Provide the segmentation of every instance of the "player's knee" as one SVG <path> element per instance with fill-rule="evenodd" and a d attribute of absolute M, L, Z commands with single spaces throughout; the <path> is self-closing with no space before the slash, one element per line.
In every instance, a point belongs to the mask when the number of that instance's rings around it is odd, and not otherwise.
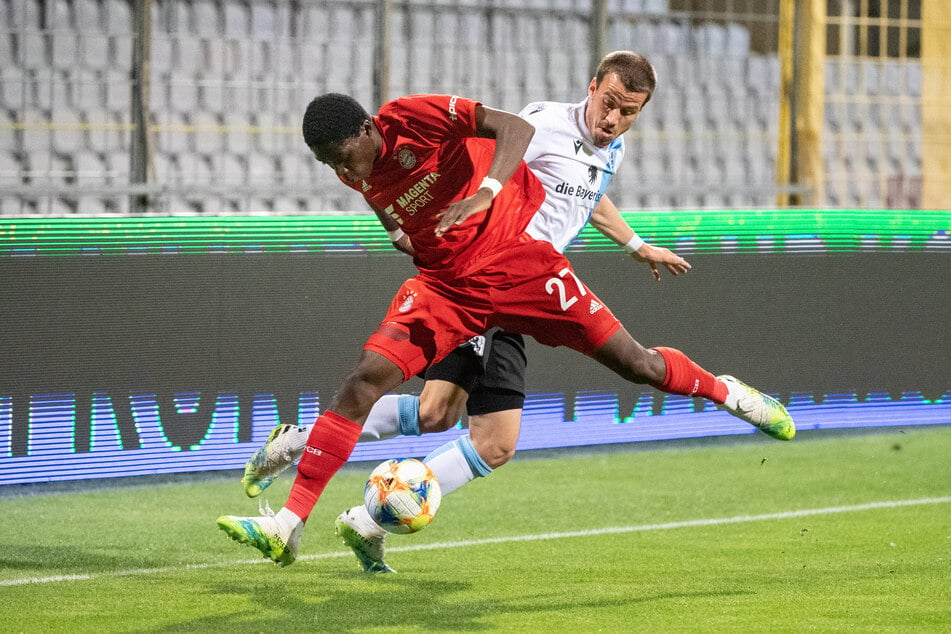
<path fill-rule="evenodd" d="M 606 344 L 591 354 L 594 358 L 627 380 L 638 384 L 655 383 L 663 381 L 665 372 L 665 365 L 663 359 L 658 352 L 644 348 L 628 336 L 613 338 Z"/>
<path fill-rule="evenodd" d="M 473 438 L 473 444 L 482 459 L 487 465 L 493 469 L 497 469 L 507 463 L 514 455 L 516 449 L 514 443 L 510 444 L 496 439 L 490 439 L 487 441 L 477 442 Z"/>

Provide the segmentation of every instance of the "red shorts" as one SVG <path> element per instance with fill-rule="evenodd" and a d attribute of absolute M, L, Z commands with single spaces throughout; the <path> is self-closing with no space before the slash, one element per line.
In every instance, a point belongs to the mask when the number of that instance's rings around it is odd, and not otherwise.
<path fill-rule="evenodd" d="M 605 342 L 622 327 L 617 318 L 575 274 L 568 260 L 548 243 L 524 235 L 480 262 L 476 272 L 461 279 L 448 280 L 421 273 L 405 282 L 394 297 L 380 326 L 368 339 L 364 349 L 380 353 L 401 367 L 406 380 L 443 358 L 458 345 L 494 326 L 531 336 L 540 343 L 551 346 L 566 346 L 587 355 Z M 467 268 L 472 269 L 472 262 L 466 262 Z"/>

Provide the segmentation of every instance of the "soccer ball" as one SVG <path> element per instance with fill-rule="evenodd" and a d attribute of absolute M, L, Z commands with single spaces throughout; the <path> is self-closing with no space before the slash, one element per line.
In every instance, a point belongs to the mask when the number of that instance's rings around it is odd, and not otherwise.
<path fill-rule="evenodd" d="M 417 532 L 432 522 L 441 501 L 441 491 L 438 481 L 427 465 L 416 459 L 407 459 L 399 460 L 391 459 L 382 463 L 371 472 L 364 489 L 365 506 L 375 522 L 388 532 L 402 534 Z"/>

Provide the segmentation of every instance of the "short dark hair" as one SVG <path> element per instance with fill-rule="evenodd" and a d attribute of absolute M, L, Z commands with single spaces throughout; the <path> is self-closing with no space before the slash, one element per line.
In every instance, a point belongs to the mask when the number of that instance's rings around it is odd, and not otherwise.
<path fill-rule="evenodd" d="M 327 93 L 314 98 L 308 105 L 303 118 L 302 130 L 305 143 L 312 149 L 328 144 L 337 144 L 349 138 L 358 136 L 363 125 L 371 117 L 355 99 L 347 95 L 336 93 Z"/>
<path fill-rule="evenodd" d="M 656 72 L 646 57 L 640 54 L 629 51 L 621 50 L 607 54 L 601 61 L 597 69 L 595 78 L 598 86 L 606 75 L 613 72 L 618 74 L 626 90 L 639 93 L 647 93 L 645 104 L 649 101 L 656 86 L 657 79 Z"/>

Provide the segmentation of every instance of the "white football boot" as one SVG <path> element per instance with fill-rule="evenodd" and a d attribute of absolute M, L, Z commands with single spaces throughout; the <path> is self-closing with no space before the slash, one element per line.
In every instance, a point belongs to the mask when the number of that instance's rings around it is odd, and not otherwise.
<path fill-rule="evenodd" d="M 268 487 L 278 475 L 294 464 L 301 458 L 306 441 L 310 431 L 310 427 L 303 427 L 292 424 L 280 424 L 273 428 L 265 444 L 256 451 L 246 463 L 242 482 L 246 495 L 250 497 L 256 497 Z"/>
<path fill-rule="evenodd" d="M 363 505 L 359 505 L 341 513 L 335 521 L 335 533 L 342 538 L 344 544 L 351 548 L 362 566 L 365 572 L 380 573 L 396 572 L 384 562 L 386 532 L 374 522 Z"/>
<path fill-rule="evenodd" d="M 765 394 L 729 375 L 721 375 L 716 378 L 725 383 L 730 391 L 730 395 L 725 404 L 718 404 L 717 408 L 727 411 L 733 415 L 749 423 L 773 438 L 780 440 L 791 440 L 795 435 L 796 431 L 793 419 L 784 406 L 777 400 Z"/>

